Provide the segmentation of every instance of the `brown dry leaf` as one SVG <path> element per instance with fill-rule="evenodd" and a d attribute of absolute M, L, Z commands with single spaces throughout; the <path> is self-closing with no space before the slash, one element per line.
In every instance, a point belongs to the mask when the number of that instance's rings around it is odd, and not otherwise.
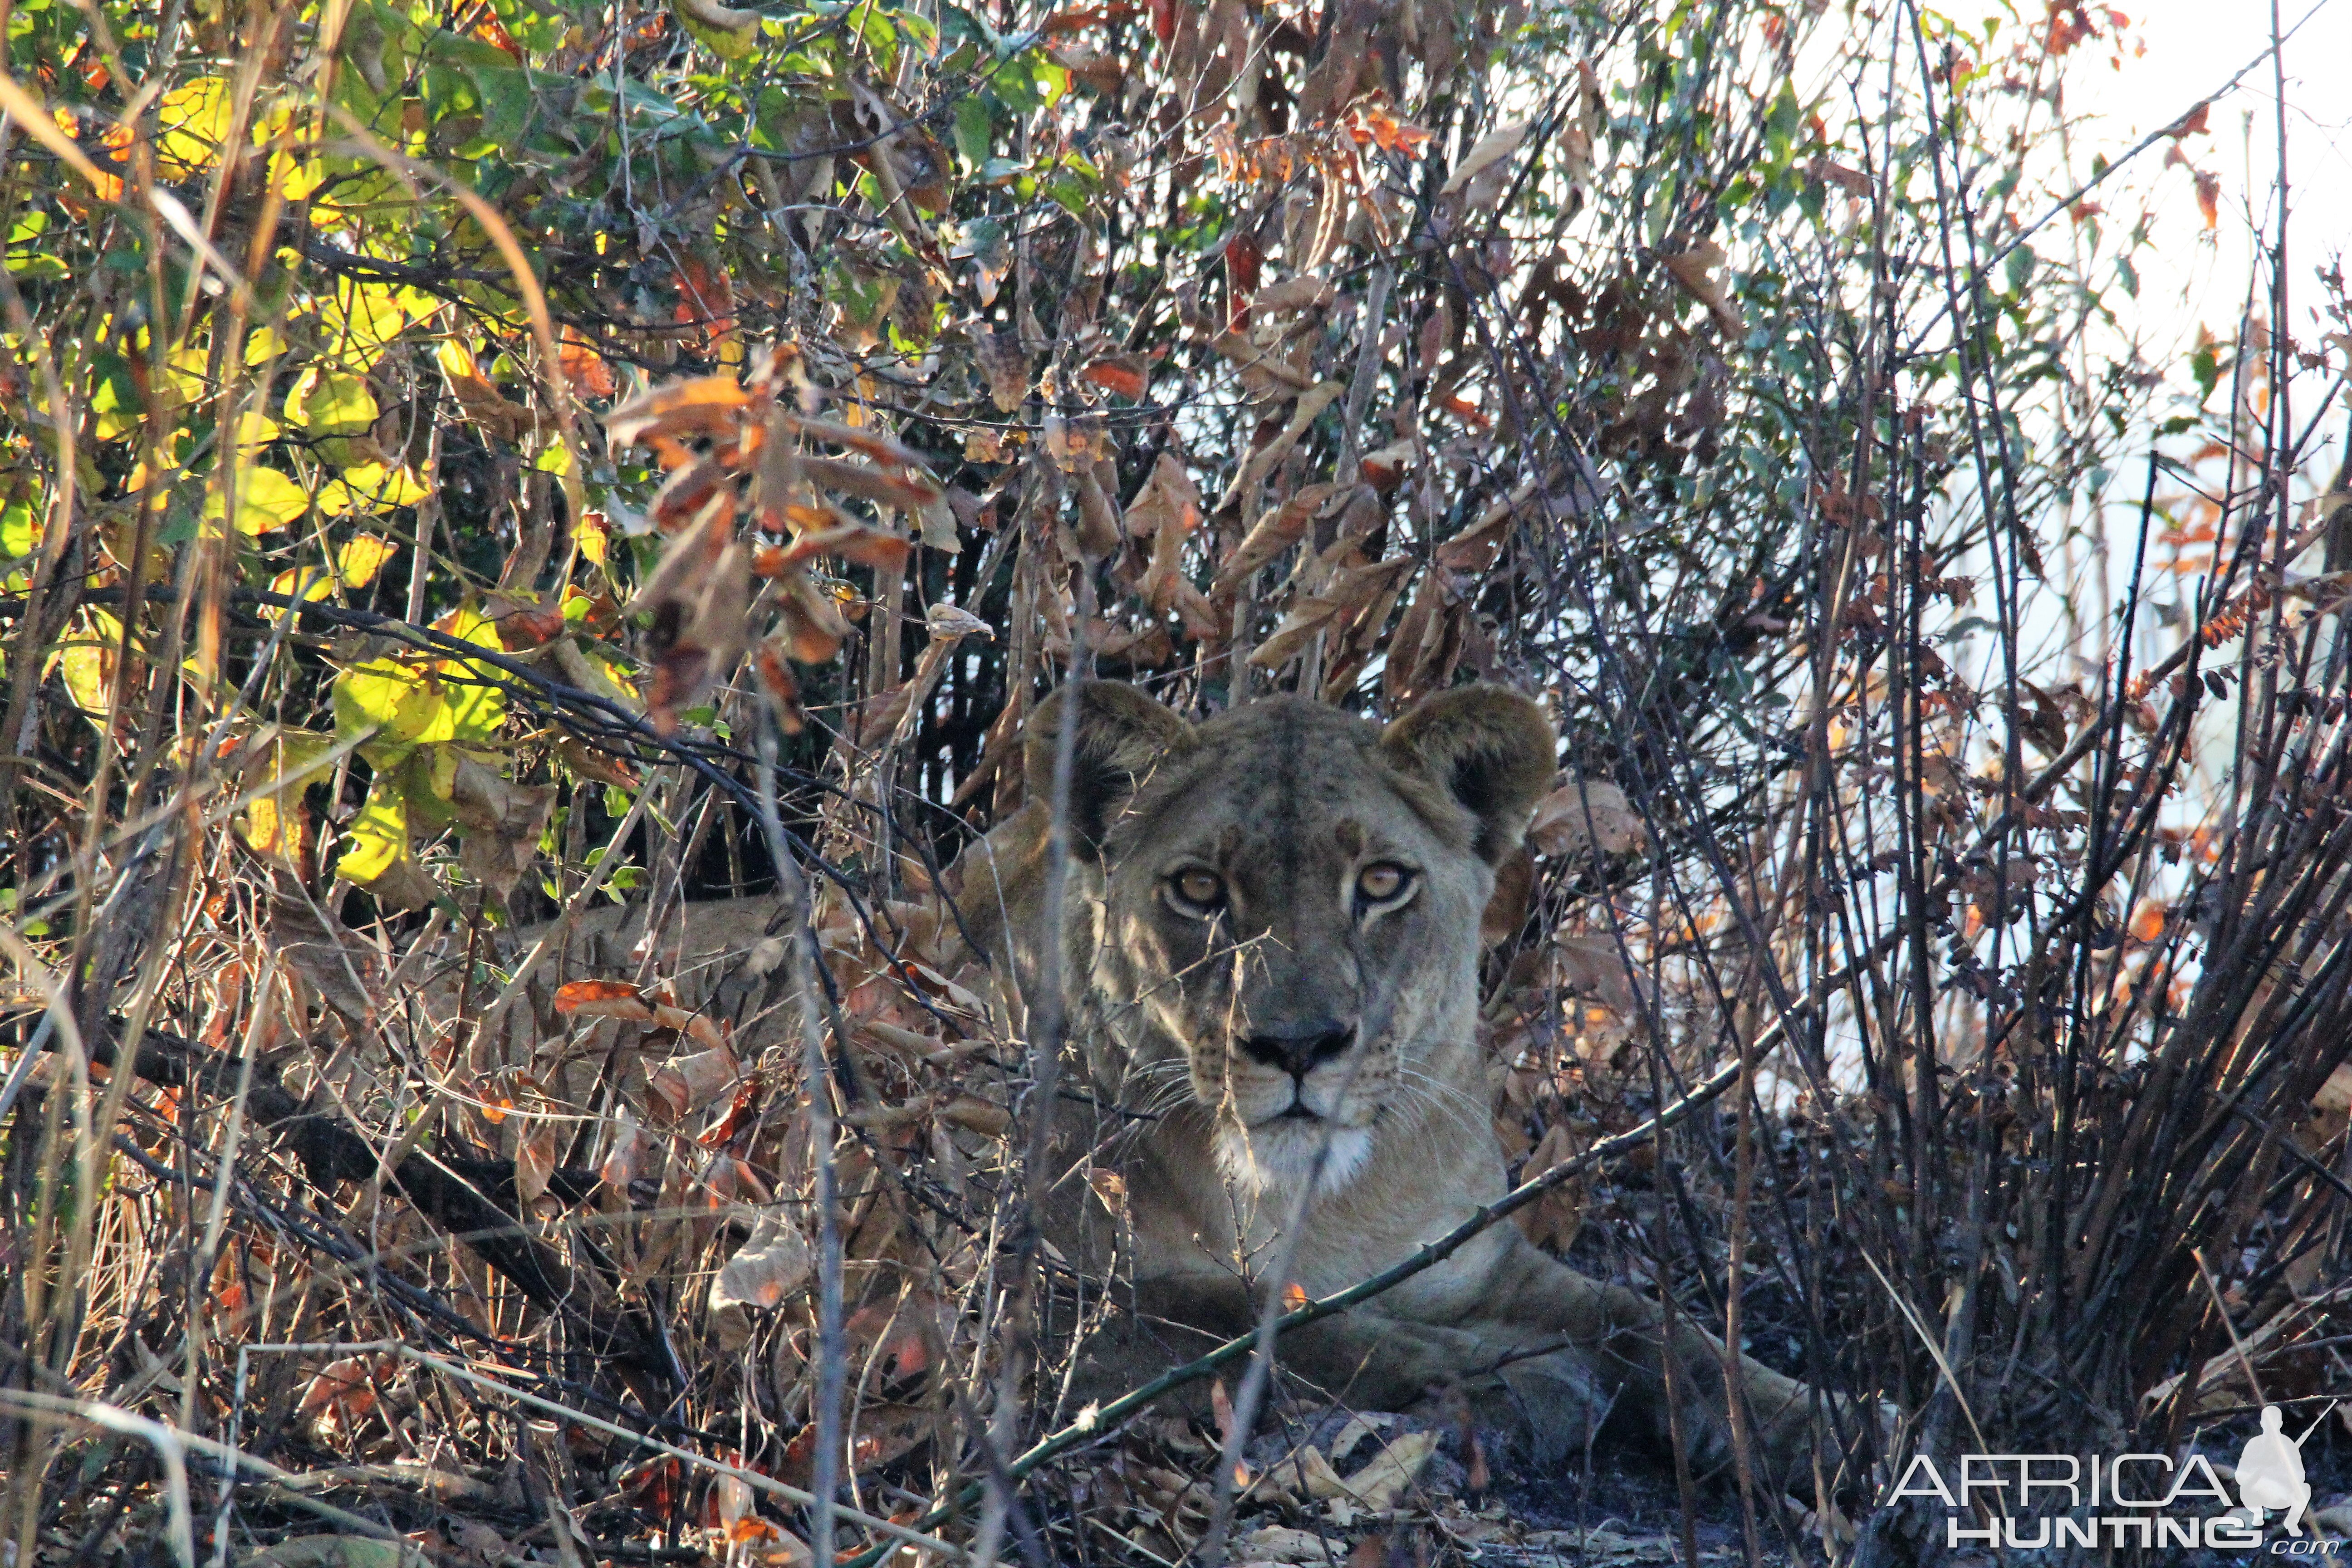
<path fill-rule="evenodd" d="M 854 521 L 804 533 L 787 548 L 762 546 L 754 549 L 751 563 L 754 575 L 775 579 L 800 570 L 811 563 L 831 555 L 856 564 L 889 570 L 902 569 L 913 548 L 912 540 Z"/>
<path fill-rule="evenodd" d="M 1130 537 L 1141 540 L 1155 538 L 1162 529 L 1171 524 L 1188 531 L 1199 523 L 1202 500 L 1181 462 L 1172 451 L 1161 451 L 1150 474 L 1125 510 L 1123 522 Z"/>
<path fill-rule="evenodd" d="M 805 729 L 806 716 L 801 701 L 799 684 L 789 665 L 779 639 L 772 638 L 758 645 L 752 652 L 753 666 L 774 709 L 779 725 L 787 735 L 798 735 Z"/>
<path fill-rule="evenodd" d="M 918 513 L 941 499 L 941 491 L 937 482 L 917 469 L 910 469 L 903 476 L 893 475 L 845 459 L 804 455 L 798 459 L 803 476 L 812 482 L 832 488 L 871 501 Z"/>
<path fill-rule="evenodd" d="M 512 444 L 534 427 L 535 420 L 530 409 L 505 397 L 495 384 L 474 368 L 452 368 L 446 357 L 442 362 L 446 378 L 466 417 L 499 440 Z M 464 355 L 467 366 L 471 367 L 471 355 Z"/>
<path fill-rule="evenodd" d="M 453 775 L 450 802 L 463 830 L 459 862 L 500 900 L 505 900 L 533 864 L 557 795 L 553 785 L 526 785 L 511 783 L 492 768 L 461 754 Z"/>
<path fill-rule="evenodd" d="M 714 1314 L 729 1309 L 772 1309 L 779 1306 L 804 1285 L 814 1270 L 814 1255 L 796 1224 L 782 1208 L 760 1210 L 748 1240 L 718 1271 L 709 1292 L 709 1304 Z"/>
<path fill-rule="evenodd" d="M 1552 859 L 1581 855 L 1596 847 L 1603 856 L 1636 852 L 1648 842 L 1645 825 L 1620 787 L 1602 780 L 1582 780 L 1557 789 L 1539 802 L 1526 835 L 1538 854 Z"/>
<path fill-rule="evenodd" d="M 1250 654 L 1251 665 L 1275 670 L 1300 653 L 1318 630 L 1353 627 L 1391 598 L 1413 563 L 1410 558 L 1402 557 L 1345 569 L 1321 595 L 1298 595 L 1290 612 L 1271 636 Z"/>
<path fill-rule="evenodd" d="M 1714 240 L 1702 240 L 1682 254 L 1662 258 L 1669 275 L 1693 298 L 1705 306 L 1727 337 L 1745 333 L 1744 319 L 1736 301 L 1730 298 L 1728 278 L 1716 275 L 1727 260 L 1725 252 Z"/>
<path fill-rule="evenodd" d="M 1582 1227 L 1587 1206 L 1585 1185 L 1580 1178 L 1570 1178 L 1512 1216 L 1529 1241 L 1562 1254 L 1572 1246 Z M 1564 1123 L 1555 1123 L 1547 1129 L 1519 1174 L 1520 1182 L 1531 1181 L 1582 1152 L 1586 1144 Z"/>
<path fill-rule="evenodd" d="M 1361 1469 L 1345 1479 L 1346 1487 L 1370 1512 L 1394 1508 L 1408 1488 L 1416 1480 L 1435 1448 L 1438 1435 L 1428 1431 L 1405 1434 L 1391 1441 Z"/>
<path fill-rule="evenodd" d="M 1538 492 L 1538 482 L 1531 479 L 1522 483 L 1507 498 L 1493 503 L 1472 523 L 1440 544 L 1434 553 L 1435 563 L 1448 571 L 1468 574 L 1481 574 L 1492 566 L 1509 537 L 1520 510 Z"/>
<path fill-rule="evenodd" d="M 1562 153 L 1571 180 L 1580 184 L 1590 185 L 1594 167 L 1594 155 L 1600 135 L 1606 125 L 1606 110 L 1596 71 L 1589 58 L 1578 64 L 1579 88 L 1577 108 L 1561 132 Z"/>
<path fill-rule="evenodd" d="M 1607 936 L 1559 936 L 1551 943 L 1550 955 L 1562 987 L 1572 994 L 1597 999 L 1622 1017 L 1633 1014 L 1638 1004 L 1616 939 Z"/>
<path fill-rule="evenodd" d="M 1080 370 L 1078 378 L 1119 396 L 1133 400 L 1140 400 L 1149 389 L 1148 363 L 1140 354 L 1124 353 L 1099 358 Z"/>
<path fill-rule="evenodd" d="M 1300 1501 L 1316 1501 L 1355 1495 L 1321 1450 L 1311 1445 L 1303 1447 L 1295 1457 L 1274 1466 L 1261 1478 L 1249 1494 L 1255 1500 L 1268 1501 L 1286 1499 Z M 1287 1561 L 1291 1559 L 1277 1557 L 1273 1561 Z"/>
<path fill-rule="evenodd" d="M 1017 334 L 1010 331 L 991 331 L 974 334 L 975 355 L 988 386 L 990 399 L 999 411 L 1009 414 L 1018 411 L 1029 394 L 1029 358 L 1021 346 Z"/>
<path fill-rule="evenodd" d="M 1119 512 L 1094 465 L 1084 465 L 1077 469 L 1079 500 L 1078 524 L 1074 536 L 1079 554 L 1088 563 L 1098 563 L 1119 548 L 1121 534 Z"/>
<path fill-rule="evenodd" d="M 1171 478 L 1167 470 L 1178 468 L 1166 453 L 1138 500 L 1139 506 L 1149 505 L 1146 520 L 1150 527 L 1151 552 L 1145 571 L 1136 585 L 1135 594 L 1158 613 L 1165 615 L 1174 603 L 1180 584 L 1190 584 L 1183 574 L 1182 548 L 1198 525 L 1201 517 L 1197 495 L 1179 468 Z M 1129 531 L 1144 538 L 1132 514 L 1128 520 Z"/>
<path fill-rule="evenodd" d="M 336 1359 L 321 1368 L 307 1386 L 298 1405 L 298 1415 L 331 1419 L 344 1429 L 376 1408 L 378 1399 L 373 1381 L 383 1371 L 369 1357 L 356 1355 Z"/>
<path fill-rule="evenodd" d="M 1237 1560 L 1253 1563 L 1325 1566 L 1338 1556 L 1337 1545 L 1313 1531 L 1270 1524 L 1240 1536 L 1235 1542 Z"/>
<path fill-rule="evenodd" d="M 661 1122 L 674 1126 L 733 1089 L 742 1075 L 731 1050 L 723 1046 L 674 1059 L 647 1077 L 648 1110 Z"/>
<path fill-rule="evenodd" d="M 654 673 L 646 689 L 646 719 L 657 733 L 666 735 L 676 730 L 680 711 L 694 705 L 711 684 L 730 675 L 744 648 L 750 604 L 751 552 L 732 538 L 731 508 L 719 505 L 716 498 L 700 521 L 676 541 L 631 605 L 631 612 L 653 616 L 645 642 Z"/>
<path fill-rule="evenodd" d="M 732 468 L 715 455 L 706 455 L 673 470 L 648 506 L 647 518 L 661 533 L 674 533 L 696 521 L 715 500 L 720 500 L 731 519 L 735 500 Z"/>
<path fill-rule="evenodd" d="M 1213 599 L 1228 599 L 1236 595 L 1246 578 L 1303 537 L 1310 524 L 1339 491 L 1331 482 L 1305 485 L 1282 503 L 1263 514 L 1221 566 L 1209 592 Z"/>
<path fill-rule="evenodd" d="M 963 1094 L 940 1108 L 936 1114 L 940 1121 L 990 1137 L 1001 1136 L 1011 1124 L 1011 1113 L 1003 1108 L 973 1095 Z"/>
<path fill-rule="evenodd" d="M 1321 382 L 1299 395 L 1291 417 L 1280 433 L 1271 440 L 1253 449 L 1248 458 L 1241 465 L 1228 489 L 1214 509 L 1219 514 L 1227 513 L 1250 496 L 1297 443 L 1313 423 L 1344 391 L 1343 384 L 1335 380 Z"/>
<path fill-rule="evenodd" d="M 1318 275 L 1307 274 L 1288 279 L 1262 289 L 1252 300 L 1253 314 L 1280 314 L 1328 307 L 1338 298 L 1339 287 L 1328 279 Z"/>
<path fill-rule="evenodd" d="M 833 420 L 800 416 L 779 410 L 779 422 L 784 429 L 809 438 L 842 446 L 884 463 L 918 470 L 923 467 L 923 458 L 886 432 L 871 426 L 854 426 Z"/>
<path fill-rule="evenodd" d="M 379 994 L 391 974 L 383 954 L 356 932 L 315 907 L 288 879 L 269 899 L 270 941 L 285 966 L 319 993 L 322 1000 L 353 1024 L 363 1026 L 379 1005 Z"/>
<path fill-rule="evenodd" d="M 638 1161 L 648 1142 L 635 1116 L 624 1110 L 612 1121 L 609 1146 L 604 1159 L 599 1168 L 599 1179 L 607 1189 L 625 1201 L 630 1184 L 635 1178 Z"/>
<path fill-rule="evenodd" d="M 782 639 L 791 658 L 801 663 L 819 663 L 830 659 L 848 635 L 848 625 L 835 599 L 804 575 L 787 575 L 776 607 L 783 623 Z"/>
<path fill-rule="evenodd" d="M 1248 661 L 1251 666 L 1274 671 L 1302 653 L 1316 634 L 1332 625 L 1340 608 L 1334 601 L 1316 596 L 1301 595 L 1273 633 L 1251 652 Z"/>
<path fill-rule="evenodd" d="M 1359 463 L 1361 478 L 1381 491 L 1392 489 L 1418 461 L 1419 446 L 1414 440 L 1409 438 L 1392 443 L 1364 454 Z"/>
<path fill-rule="evenodd" d="M 1248 335 L 1229 330 L 1211 339 L 1211 346 L 1240 368 L 1244 390 L 1255 399 L 1286 396 L 1307 391 L 1317 384 L 1309 372 L 1283 359 Z"/>
<path fill-rule="evenodd" d="M 521 1202 L 528 1205 L 548 1192 L 564 1127 L 554 1121 L 540 1118 L 524 1124 L 527 1130 L 518 1142 L 514 1159 L 516 1190 Z"/>
<path fill-rule="evenodd" d="M 1532 122 L 1524 121 L 1507 125 L 1479 141 L 1471 148 L 1440 192 L 1441 198 L 1460 194 L 1465 211 L 1480 211 L 1496 205 L 1510 184 L 1510 159 L 1523 142 Z"/>

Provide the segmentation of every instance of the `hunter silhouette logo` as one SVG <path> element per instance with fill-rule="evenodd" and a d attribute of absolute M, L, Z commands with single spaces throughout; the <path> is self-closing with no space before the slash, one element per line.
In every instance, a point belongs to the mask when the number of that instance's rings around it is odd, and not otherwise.
<path fill-rule="evenodd" d="M 2268 1510 L 2285 1510 L 2283 1524 L 2290 1536 L 2302 1536 L 2301 1519 L 2312 1498 L 2301 1455 L 2301 1444 L 2318 1426 L 2315 1420 L 2299 1438 L 2288 1439 L 2283 1429 L 2283 1413 L 2277 1405 L 2265 1405 L 2261 1412 L 2261 1431 L 2248 1439 L 2238 1462 L 2236 1474 L 2242 1502 L 2259 1528 Z"/>

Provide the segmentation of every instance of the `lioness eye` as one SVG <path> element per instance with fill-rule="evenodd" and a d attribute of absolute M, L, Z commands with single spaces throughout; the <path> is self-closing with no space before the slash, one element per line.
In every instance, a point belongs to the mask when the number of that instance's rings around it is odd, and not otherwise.
<path fill-rule="evenodd" d="M 1182 902 L 1199 909 L 1213 909 L 1223 902 L 1223 882 L 1216 873 L 1202 868 L 1193 868 L 1178 872 L 1172 879 L 1173 889 Z"/>
<path fill-rule="evenodd" d="M 1388 863 L 1379 863 L 1367 868 L 1360 873 L 1357 881 L 1358 894 L 1368 902 L 1378 903 L 1395 899 L 1409 883 L 1409 873 L 1402 867 Z"/>

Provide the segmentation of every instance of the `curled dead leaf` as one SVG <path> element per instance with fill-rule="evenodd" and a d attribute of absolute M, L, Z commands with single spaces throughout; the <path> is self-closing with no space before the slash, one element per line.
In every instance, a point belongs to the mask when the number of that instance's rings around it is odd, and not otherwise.
<path fill-rule="evenodd" d="M 1596 848 L 1603 856 L 1636 852 L 1648 840 L 1645 826 L 1621 788 L 1604 780 L 1582 780 L 1557 789 L 1538 803 L 1526 837 L 1538 855 L 1554 859 L 1574 856 Z"/>
<path fill-rule="evenodd" d="M 731 1050 L 723 1046 L 676 1058 L 647 1077 L 648 1110 L 659 1121 L 672 1126 L 734 1088 L 742 1074 Z"/>

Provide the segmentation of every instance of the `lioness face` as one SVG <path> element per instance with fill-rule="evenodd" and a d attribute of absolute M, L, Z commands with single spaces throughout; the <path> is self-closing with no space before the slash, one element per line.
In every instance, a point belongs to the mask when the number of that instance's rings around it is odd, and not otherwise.
<path fill-rule="evenodd" d="M 1140 1012 L 1160 1039 L 1175 1043 L 1192 1098 L 1213 1113 L 1217 1155 L 1227 1175 L 1256 1194 L 1343 1188 L 1367 1163 L 1382 1122 L 1402 1104 L 1432 1104 L 1443 1090 L 1431 1058 L 1472 1043 L 1480 915 L 1493 885 L 1493 864 L 1512 850 L 1553 769 L 1551 733 L 1533 703 L 1493 687 L 1436 697 L 1387 729 L 1304 699 L 1270 698 L 1192 728 L 1129 688 L 1087 686 L 1072 787 L 1073 824 L 1100 870 L 1104 923 L 1096 979 Z M 1048 765 L 1056 710 L 1032 721 L 1032 758 Z"/>

